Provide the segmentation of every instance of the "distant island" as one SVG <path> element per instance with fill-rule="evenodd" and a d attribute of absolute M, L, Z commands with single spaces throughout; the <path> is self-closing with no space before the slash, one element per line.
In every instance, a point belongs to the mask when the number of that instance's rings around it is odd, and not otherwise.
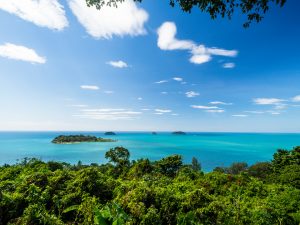
<path fill-rule="evenodd" d="M 116 133 L 111 131 L 107 132 L 105 132 L 104 135 L 116 135 Z"/>
<path fill-rule="evenodd" d="M 52 143 L 57 144 L 70 144 L 74 143 L 89 142 L 116 142 L 116 140 L 111 139 L 107 139 L 99 137 L 88 135 L 62 135 L 55 137 L 52 141 Z"/>
<path fill-rule="evenodd" d="M 152 132 L 152 135 L 157 135 L 157 132 Z"/>
<path fill-rule="evenodd" d="M 172 132 L 172 134 L 177 135 L 186 135 L 186 133 L 182 131 L 174 131 L 176 132 Z"/>

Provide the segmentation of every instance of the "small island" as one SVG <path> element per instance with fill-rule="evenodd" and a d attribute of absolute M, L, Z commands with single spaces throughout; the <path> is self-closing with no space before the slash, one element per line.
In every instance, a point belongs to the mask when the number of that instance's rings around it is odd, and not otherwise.
<path fill-rule="evenodd" d="M 177 135 L 186 135 L 186 133 L 182 131 L 174 131 L 176 132 L 172 132 L 172 134 Z"/>
<path fill-rule="evenodd" d="M 105 132 L 104 135 L 116 135 L 116 133 L 111 131 L 107 132 Z"/>
<path fill-rule="evenodd" d="M 157 132 L 152 132 L 152 135 L 157 135 Z"/>
<path fill-rule="evenodd" d="M 70 144 L 86 142 L 116 142 L 116 140 L 111 139 L 107 139 L 99 137 L 88 135 L 62 135 L 55 137 L 52 141 L 52 143 L 57 144 Z"/>

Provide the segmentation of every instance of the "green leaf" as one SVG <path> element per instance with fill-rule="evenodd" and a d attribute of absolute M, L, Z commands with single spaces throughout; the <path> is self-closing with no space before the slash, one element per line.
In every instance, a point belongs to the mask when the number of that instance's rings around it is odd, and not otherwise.
<path fill-rule="evenodd" d="M 106 220 L 103 216 L 98 208 L 95 208 L 94 213 L 95 211 L 94 222 L 95 224 L 98 225 L 109 225 Z"/>
<path fill-rule="evenodd" d="M 67 213 L 71 211 L 78 210 L 79 206 L 80 205 L 75 205 L 71 206 L 67 208 L 63 211 L 63 213 Z"/>

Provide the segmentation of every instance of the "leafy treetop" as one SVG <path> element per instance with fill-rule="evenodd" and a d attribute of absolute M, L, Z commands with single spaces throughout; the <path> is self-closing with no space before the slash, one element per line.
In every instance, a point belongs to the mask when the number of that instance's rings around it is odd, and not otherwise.
<path fill-rule="evenodd" d="M 244 27 L 248 27 L 252 21 L 259 22 L 262 20 L 265 14 L 269 9 L 271 4 L 273 3 L 282 7 L 286 2 L 286 0 L 169 0 L 169 4 L 173 7 L 178 4 L 182 10 L 182 11 L 186 12 L 191 13 L 193 8 L 198 8 L 202 12 L 208 13 L 213 20 L 219 16 L 223 18 L 227 16 L 230 20 L 235 10 L 239 9 L 244 14 L 247 16 L 247 20 L 243 25 Z M 105 5 L 117 7 L 119 3 L 126 1 L 124 0 L 86 0 L 88 6 L 96 6 L 97 9 L 101 9 Z M 136 2 L 142 2 L 142 0 L 133 0 Z"/>

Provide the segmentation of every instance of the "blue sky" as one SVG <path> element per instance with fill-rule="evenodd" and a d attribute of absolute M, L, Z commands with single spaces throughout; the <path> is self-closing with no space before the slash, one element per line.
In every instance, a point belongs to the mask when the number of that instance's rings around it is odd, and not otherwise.
<path fill-rule="evenodd" d="M 31 0 L 8 0 L 0 2 L 0 130 L 96 130 L 165 131 L 174 130 L 197 131 L 272 132 L 300 132 L 300 16 L 298 12 L 300 5 L 298 1 L 288 0 L 283 9 L 273 6 L 261 23 L 252 25 L 247 29 L 241 27 L 246 18 L 237 12 L 231 20 L 223 19 L 211 20 L 208 15 L 195 10 L 190 14 L 183 13 L 177 8 L 170 8 L 167 2 L 149 1 L 136 5 L 130 1 L 116 9 L 105 9 L 100 12 L 85 8 L 83 0 L 47 1 L 41 3 Z"/>

